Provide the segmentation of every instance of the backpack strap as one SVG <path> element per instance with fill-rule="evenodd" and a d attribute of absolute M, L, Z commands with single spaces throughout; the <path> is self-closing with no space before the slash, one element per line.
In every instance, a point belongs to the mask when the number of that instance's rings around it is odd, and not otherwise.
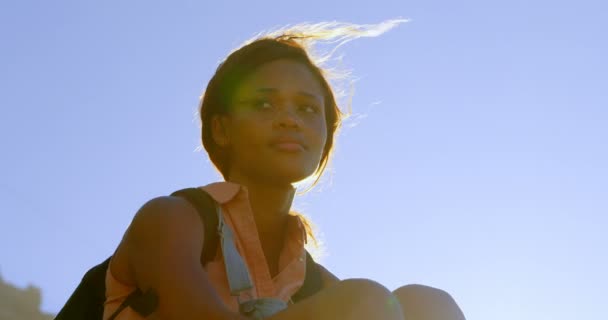
<path fill-rule="evenodd" d="M 90 319 L 101 319 L 102 317 L 105 298 L 105 280 L 106 272 L 111 258 L 107 258 L 104 262 L 88 270 L 75 290 L 55 318 L 57 320 Z"/>
<path fill-rule="evenodd" d="M 123 309 L 130 307 L 140 315 L 145 318 L 151 314 L 155 311 L 158 305 L 158 297 L 154 290 L 150 289 L 144 293 L 138 288 L 130 293 L 121 304 L 107 320 L 114 320 Z"/>
<path fill-rule="evenodd" d="M 316 262 L 314 260 L 308 251 L 306 249 L 306 267 L 305 278 L 304 282 L 302 286 L 292 297 L 292 301 L 295 303 L 311 296 L 321 290 L 322 286 L 322 280 L 320 272 Z"/>

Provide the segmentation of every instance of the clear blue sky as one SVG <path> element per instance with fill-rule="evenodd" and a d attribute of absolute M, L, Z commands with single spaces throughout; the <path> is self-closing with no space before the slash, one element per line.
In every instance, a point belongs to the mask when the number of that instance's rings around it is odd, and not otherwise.
<path fill-rule="evenodd" d="M 605 1 L 516 1 L 375 1 L 358 4 L 351 1 L 309 1 L 300 3 L 252 1 L 244 2 L 170 1 L 3 1 L 0 5 L 0 214 L 0 275 L 19 287 L 31 283 L 43 288 L 43 310 L 57 312 L 87 269 L 112 253 L 135 211 L 149 199 L 185 187 L 202 185 L 218 179 L 204 153 L 196 151 L 199 135 L 195 112 L 198 97 L 219 62 L 230 50 L 259 31 L 297 22 L 339 21 L 375 23 L 392 18 L 411 18 L 409 22 L 378 38 L 356 40 L 342 48 L 346 64 L 358 79 L 353 104 L 354 112 L 365 115 L 341 133 L 331 171 L 320 187 L 295 203 L 318 224 L 327 253 L 323 263 L 341 278 L 364 277 L 374 279 L 393 289 L 412 282 L 444 288 L 454 296 L 470 320 L 595 319 L 604 318 L 608 283 L 608 160 L 608 6 Z"/>

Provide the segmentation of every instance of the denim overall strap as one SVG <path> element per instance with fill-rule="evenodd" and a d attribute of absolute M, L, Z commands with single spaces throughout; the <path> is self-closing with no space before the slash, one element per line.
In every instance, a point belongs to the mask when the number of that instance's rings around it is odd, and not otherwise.
<path fill-rule="evenodd" d="M 253 287 L 247 266 L 238 252 L 235 245 L 233 233 L 229 226 L 225 223 L 221 208 L 218 204 L 216 211 L 218 216 L 218 230 L 225 267 L 230 289 L 231 295 L 236 296 L 239 303 L 239 312 L 251 319 L 260 320 L 268 317 L 288 307 L 286 303 L 280 299 L 272 298 L 261 298 L 244 301 L 240 301 L 240 293 Z"/>
<path fill-rule="evenodd" d="M 225 267 L 230 289 L 231 295 L 239 297 L 240 293 L 253 287 L 247 266 L 238 252 L 235 245 L 233 233 L 229 226 L 225 223 L 222 212 L 221 206 L 217 205 L 216 209 L 218 217 L 218 232 L 220 239 L 221 247 L 223 255 Z"/>

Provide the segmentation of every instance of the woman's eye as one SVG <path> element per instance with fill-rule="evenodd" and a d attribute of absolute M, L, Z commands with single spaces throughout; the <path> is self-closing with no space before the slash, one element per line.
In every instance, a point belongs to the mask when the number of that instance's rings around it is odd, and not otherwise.
<path fill-rule="evenodd" d="M 254 100 L 253 103 L 253 105 L 256 109 L 265 110 L 272 108 L 272 104 L 268 101 L 266 100 Z"/>
<path fill-rule="evenodd" d="M 301 110 L 307 113 L 318 113 L 318 108 L 316 106 L 312 105 L 303 105 L 299 107 Z"/>

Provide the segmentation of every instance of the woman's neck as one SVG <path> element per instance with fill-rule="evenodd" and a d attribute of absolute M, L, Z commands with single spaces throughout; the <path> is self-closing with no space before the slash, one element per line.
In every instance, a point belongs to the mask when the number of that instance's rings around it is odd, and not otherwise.
<path fill-rule="evenodd" d="M 295 188 L 289 183 L 283 185 L 277 184 L 262 183 L 240 176 L 231 175 L 227 181 L 234 182 L 246 187 L 251 208 L 252 209 L 260 241 L 270 273 L 273 277 L 278 273 L 279 263 L 279 258 L 283 247 L 289 214 L 295 192 Z"/>
<path fill-rule="evenodd" d="M 273 239 L 281 236 L 286 224 L 295 193 L 295 188 L 290 184 L 280 185 L 254 182 L 243 177 L 231 176 L 228 181 L 236 183 L 246 187 L 251 207 L 256 223 L 259 235 L 262 240 L 268 237 Z"/>

